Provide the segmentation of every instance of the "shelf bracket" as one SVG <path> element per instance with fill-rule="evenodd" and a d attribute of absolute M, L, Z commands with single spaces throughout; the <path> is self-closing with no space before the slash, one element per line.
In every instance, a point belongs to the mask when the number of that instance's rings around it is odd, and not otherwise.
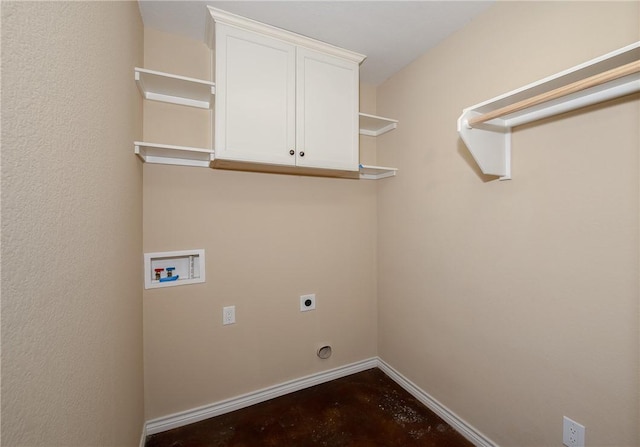
<path fill-rule="evenodd" d="M 486 123 L 472 127 L 468 124 L 469 120 L 481 114 L 470 110 L 465 110 L 458 120 L 457 129 L 459 134 L 483 173 L 484 174 L 499 176 L 499 180 L 511 180 L 511 128 L 493 125 Z"/>

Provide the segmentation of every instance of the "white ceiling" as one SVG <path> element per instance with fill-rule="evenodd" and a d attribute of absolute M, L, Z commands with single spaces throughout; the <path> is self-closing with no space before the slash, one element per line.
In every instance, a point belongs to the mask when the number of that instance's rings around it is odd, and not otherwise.
<path fill-rule="evenodd" d="M 224 10 L 367 55 L 361 67 L 361 81 L 378 85 L 449 35 L 469 22 L 477 15 L 489 7 L 494 1 L 287 1 L 211 1 L 173 1 L 139 0 L 140 11 L 145 26 L 203 41 L 207 13 L 206 4 Z"/>

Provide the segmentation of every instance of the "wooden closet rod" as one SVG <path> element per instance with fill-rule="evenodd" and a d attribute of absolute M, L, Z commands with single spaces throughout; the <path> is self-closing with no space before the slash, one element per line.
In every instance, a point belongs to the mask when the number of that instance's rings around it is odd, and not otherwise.
<path fill-rule="evenodd" d="M 573 83 L 555 89 L 495 110 L 473 118 L 468 121 L 469 126 L 486 122 L 496 118 L 520 111 L 537 105 L 546 102 L 605 83 L 629 75 L 640 72 L 640 60 L 627 64 Z"/>

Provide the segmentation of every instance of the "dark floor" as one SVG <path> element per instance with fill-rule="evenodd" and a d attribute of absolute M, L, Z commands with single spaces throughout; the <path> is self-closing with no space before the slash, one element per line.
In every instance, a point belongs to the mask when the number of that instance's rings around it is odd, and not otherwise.
<path fill-rule="evenodd" d="M 243 409 L 203 421 L 147 437 L 145 447 L 255 447 L 260 446 L 305 447 L 321 446 L 336 447 L 365 447 L 373 446 L 396 447 L 468 447 L 473 445 L 378 369 L 372 369 L 274 399 Z"/>

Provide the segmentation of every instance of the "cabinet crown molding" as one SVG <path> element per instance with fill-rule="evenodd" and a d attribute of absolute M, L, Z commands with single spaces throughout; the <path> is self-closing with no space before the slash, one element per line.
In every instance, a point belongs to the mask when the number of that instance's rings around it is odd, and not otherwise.
<path fill-rule="evenodd" d="M 205 39 L 210 48 L 215 49 L 215 23 L 221 23 L 238 28 L 263 34 L 292 44 L 338 57 L 360 64 L 362 63 L 366 56 L 352 51 L 346 50 L 330 44 L 304 36 L 279 28 L 250 19 L 233 14 L 207 5 L 212 20 L 207 20 L 207 25 Z"/>

